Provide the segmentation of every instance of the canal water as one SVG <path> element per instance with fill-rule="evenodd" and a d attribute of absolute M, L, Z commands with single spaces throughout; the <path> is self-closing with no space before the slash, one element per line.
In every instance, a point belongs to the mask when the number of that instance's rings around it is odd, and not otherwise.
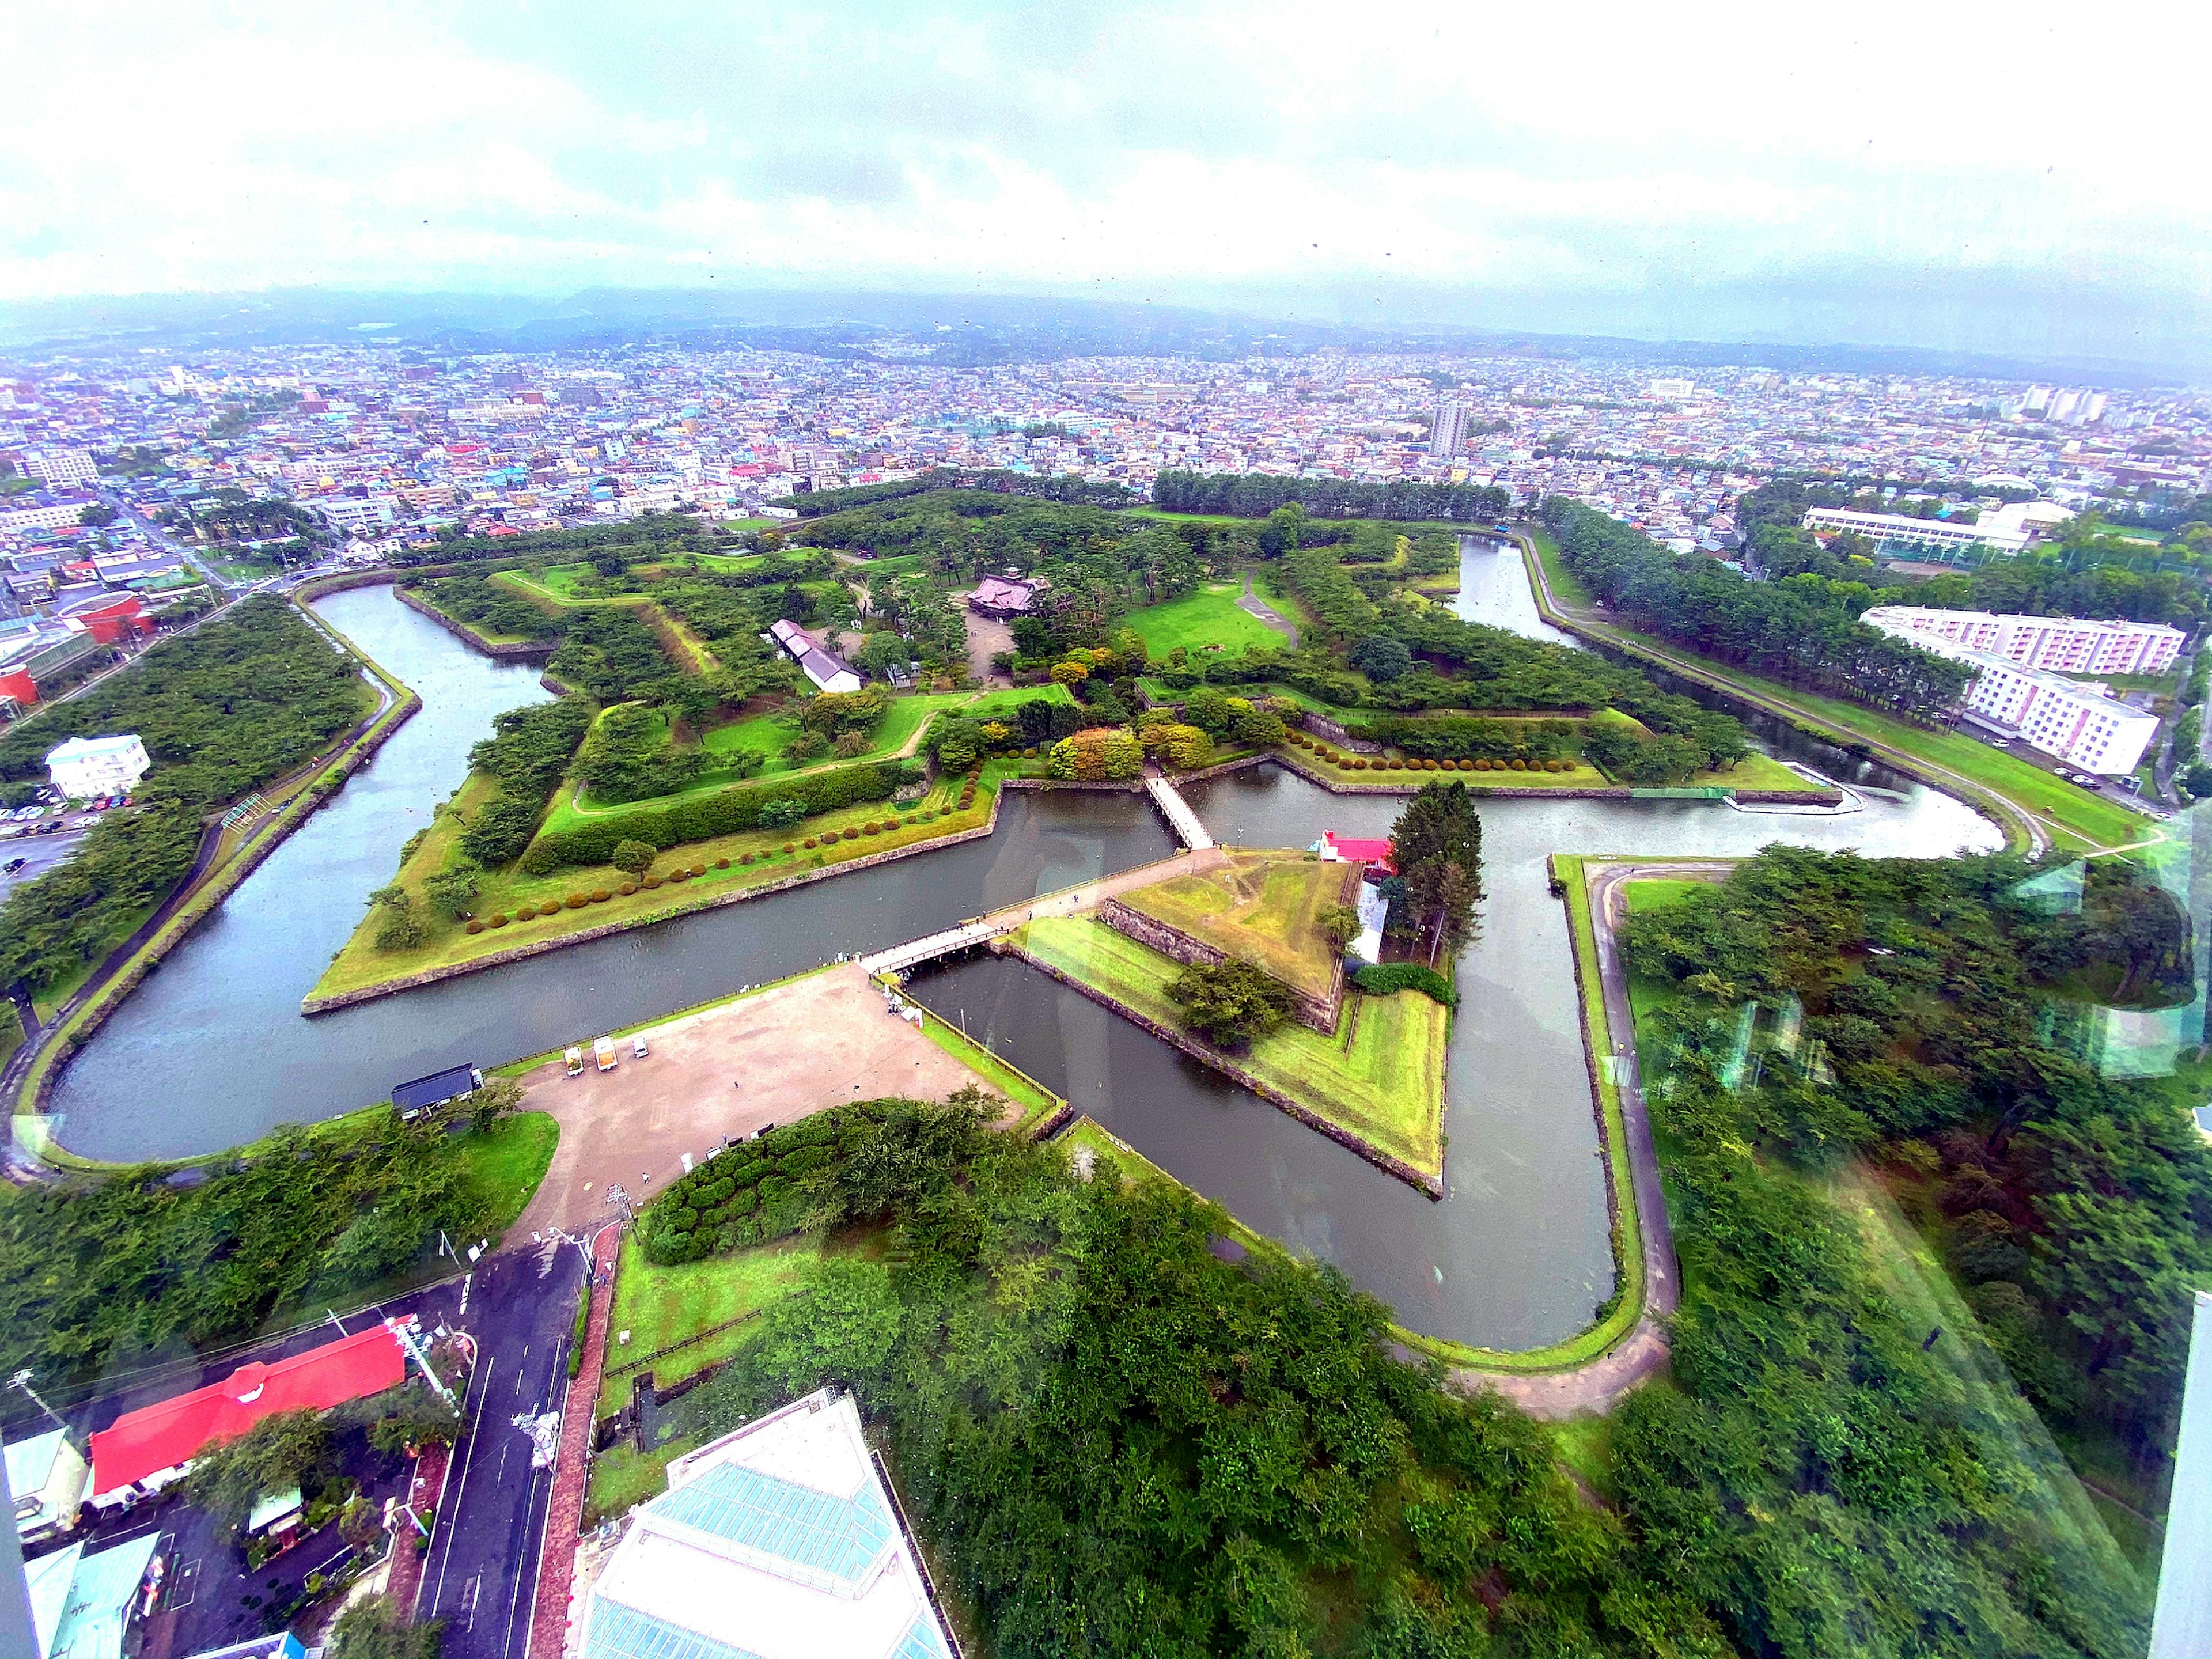
<path fill-rule="evenodd" d="M 679 1009 L 830 958 L 926 933 L 994 907 L 1164 856 L 1172 845 L 1145 798 L 1115 793 L 1010 792 L 993 837 L 307 1019 L 296 1005 L 359 918 L 364 893 L 389 877 L 401 847 L 465 775 L 466 751 L 500 710 L 544 697 L 532 671 L 489 663 L 377 587 L 321 601 L 320 614 L 423 696 L 425 705 L 337 799 L 293 837 L 120 1008 L 66 1071 L 55 1100 L 63 1144 L 89 1156 L 121 1160 L 204 1153 L 252 1138 L 278 1122 L 328 1116 L 388 1096 L 392 1083 L 453 1062 L 495 1063 Z M 1998 844 L 1997 831 L 1956 801 L 1778 727 L 1761 742 L 1854 785 L 1855 807 L 1839 814 L 1741 812 L 1721 803 L 1516 800 L 1486 805 L 1482 930 L 1462 958 L 1448 1076 L 1446 1200 L 1434 1203 L 1101 1008 L 1017 963 L 982 957 L 925 972 L 915 985 L 923 999 L 1250 1224 L 1345 1271 L 1416 1329 L 1489 1346 L 1534 1346 L 1580 1329 L 1612 1288 L 1604 1194 L 1564 913 L 1547 890 L 1545 857 L 1553 851 L 1646 855 L 1747 854 L 1771 841 L 1920 856 Z M 1382 836 L 1401 804 L 1392 797 L 1338 797 L 1273 766 L 1194 785 L 1186 793 L 1217 840 L 1304 848 L 1326 830 Z M 1518 560 L 1474 541 L 1463 549 L 1462 614 L 1525 631 L 1539 626 Z"/>

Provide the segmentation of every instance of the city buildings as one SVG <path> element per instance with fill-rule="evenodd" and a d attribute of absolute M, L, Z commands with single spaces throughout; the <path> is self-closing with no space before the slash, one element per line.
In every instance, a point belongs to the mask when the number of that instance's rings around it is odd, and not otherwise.
<path fill-rule="evenodd" d="M 75 1527 L 88 1477 L 88 1464 L 63 1428 L 58 1426 L 44 1432 L 5 1444 L 4 1460 L 8 1489 L 14 1504 L 16 1531 L 21 1543 L 35 1544 Z"/>
<path fill-rule="evenodd" d="M 871 1453 L 852 1399 L 825 1389 L 775 1411 L 669 1464 L 667 1492 L 630 1511 L 623 1536 L 596 1567 L 568 1648 L 580 1659 L 641 1659 L 641 1656 L 745 1656 L 747 1659 L 949 1659 L 957 1650 L 937 1612 L 915 1548 Z"/>
<path fill-rule="evenodd" d="M 27 1563 L 26 1572 L 39 1659 L 122 1659 L 149 1570 L 163 1536 L 158 1530 L 149 1529 L 140 1536 L 94 1551 L 78 1542 Z"/>
<path fill-rule="evenodd" d="M 2000 658 L 2017 667 L 2084 675 L 2159 675 L 2171 669 L 2187 636 L 2173 626 L 2118 619 L 2105 621 L 1891 605 L 1869 608 L 1860 619 L 1892 635 L 1931 647 L 1936 641 Z"/>
<path fill-rule="evenodd" d="M 1428 451 L 1429 459 L 1433 461 L 1449 462 L 1459 454 L 1467 434 L 1468 416 L 1466 406 L 1457 399 L 1447 398 L 1438 403 L 1434 414 Z"/>

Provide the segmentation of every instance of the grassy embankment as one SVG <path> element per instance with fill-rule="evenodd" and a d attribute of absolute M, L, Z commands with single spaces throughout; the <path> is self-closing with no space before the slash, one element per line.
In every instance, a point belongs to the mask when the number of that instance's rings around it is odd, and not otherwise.
<path fill-rule="evenodd" d="M 1315 749 L 1295 750 L 1297 763 L 1328 780 L 1347 785 L 1397 785 L 1411 792 L 1429 782 L 1441 780 L 1464 782 L 1472 792 L 1511 788 L 1588 789 L 1627 787 L 1588 763 L 1577 761 L 1571 770 L 1557 773 L 1504 769 L 1446 774 L 1392 769 L 1390 763 L 1403 760 L 1402 751 L 1387 749 L 1382 757 L 1346 757 L 1370 761 L 1364 770 L 1323 759 Z M 1733 768 L 1705 770 L 1693 774 L 1685 786 L 1814 795 L 1821 793 L 1819 787 L 1771 757 L 1754 752 Z M 1547 716 L 1486 716 L 1490 718 L 1537 720 Z M 1385 763 L 1378 772 L 1376 760 Z"/>
<path fill-rule="evenodd" d="M 1420 1171 L 1440 1174 L 1443 1158 L 1443 1085 L 1449 1011 L 1419 992 L 1407 991 L 1381 998 L 1350 994 L 1336 1033 L 1328 1036 L 1291 1022 L 1254 1042 L 1249 1052 L 1225 1060 L 1309 1111 Z M 1166 995 L 1166 987 L 1181 971 L 1180 965 L 1087 915 L 1031 921 L 1011 937 L 1025 952 L 1161 1026 L 1180 1030 L 1182 1011 Z"/>
<path fill-rule="evenodd" d="M 1328 995 L 1340 958 L 1317 925 L 1318 912 L 1328 906 L 1353 902 L 1358 873 L 1352 865 L 1321 862 L 1301 854 L 1231 848 L 1227 867 L 1201 874 L 1176 877 L 1121 895 L 1121 903 L 1251 963 L 1295 989 L 1319 996 Z"/>
<path fill-rule="evenodd" d="M 2158 823 L 2100 795 L 2065 782 L 2025 759 L 1955 732 L 1929 730 L 1860 705 L 1766 680 L 1654 635 L 1635 633 L 1610 623 L 1580 623 L 1547 610 L 1547 619 L 1657 659 L 1660 666 L 1692 673 L 1749 698 L 1781 706 L 1795 725 L 1810 735 L 1860 751 L 1879 744 L 1959 775 L 1970 802 L 1975 791 L 1984 792 L 2035 817 L 2062 850 L 2104 851 L 2165 838 Z M 1587 590 L 1566 569 L 1555 544 L 1538 529 L 1525 529 L 1555 598 L 1578 609 L 1591 604 Z"/>
<path fill-rule="evenodd" d="M 693 1262 L 663 1267 L 647 1261 L 634 1234 L 623 1238 L 611 1318 L 607 1364 L 596 1407 L 600 1419 L 614 1415 L 629 1399 L 636 1371 L 650 1368 L 658 1389 L 665 1390 L 737 1352 L 745 1335 L 744 1323 L 781 1293 L 794 1285 L 825 1249 L 819 1237 L 803 1235 Z"/>
<path fill-rule="evenodd" d="M 963 811 L 956 805 L 959 780 L 941 781 L 923 800 L 902 808 L 873 802 L 836 810 L 784 830 L 749 830 L 665 851 L 653 866 L 656 872 L 705 864 L 706 875 L 623 896 L 617 890 L 629 876 L 610 866 L 565 870 L 532 878 L 513 865 L 485 872 L 472 908 L 480 915 L 511 914 L 522 905 L 563 902 L 569 894 L 607 891 L 611 897 L 473 934 L 422 897 L 422 882 L 440 871 L 461 830 L 459 816 L 489 793 L 486 781 L 472 777 L 455 798 L 439 809 L 433 824 L 402 866 L 397 881 L 416 896 L 416 912 L 427 922 L 424 943 L 410 951 L 380 951 L 374 945 L 379 919 L 368 915 L 308 994 L 312 999 L 340 994 L 419 973 L 472 963 L 519 945 L 556 940 L 604 926 L 642 926 L 707 907 L 738 893 L 904 847 L 924 844 L 988 823 L 1000 783 L 1024 769 L 1020 763 L 993 762 L 986 766 L 973 806 Z M 892 826 L 849 841 L 842 833 L 871 822 Z M 834 834 L 837 841 L 810 851 L 800 843 Z"/>
<path fill-rule="evenodd" d="M 1206 582 L 1184 596 L 1132 611 L 1124 623 L 1143 639 L 1152 659 L 1163 661 L 1177 647 L 1200 658 L 1217 651 L 1240 652 L 1251 645 L 1278 647 L 1285 643 L 1285 635 L 1237 606 L 1243 588 L 1240 580 Z"/>

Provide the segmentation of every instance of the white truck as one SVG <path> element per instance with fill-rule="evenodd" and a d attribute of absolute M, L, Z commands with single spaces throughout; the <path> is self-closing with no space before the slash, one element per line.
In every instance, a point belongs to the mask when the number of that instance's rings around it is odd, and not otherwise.
<path fill-rule="evenodd" d="M 594 1052 L 598 1070 L 603 1073 L 616 1069 L 618 1060 L 617 1050 L 611 1037 L 602 1036 L 594 1042 Z"/>

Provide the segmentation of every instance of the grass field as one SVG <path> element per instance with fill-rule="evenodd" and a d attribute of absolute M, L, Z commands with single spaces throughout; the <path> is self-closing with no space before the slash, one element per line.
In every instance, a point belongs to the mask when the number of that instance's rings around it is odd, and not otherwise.
<path fill-rule="evenodd" d="M 1154 660 L 1165 659 L 1175 648 L 1184 648 L 1194 655 L 1211 647 L 1237 652 L 1254 645 L 1279 646 L 1286 642 L 1285 636 L 1237 606 L 1243 590 L 1240 581 L 1205 583 L 1188 595 L 1130 612 L 1125 623 L 1142 638 Z"/>
<path fill-rule="evenodd" d="M 928 1009 L 923 1008 L 922 1033 L 933 1042 L 975 1073 L 992 1089 L 1022 1108 L 1022 1116 L 1013 1127 L 1015 1133 L 1031 1133 L 1066 1103 L 1026 1074 Z"/>
<path fill-rule="evenodd" d="M 557 1121 L 547 1112 L 527 1112 L 507 1116 L 484 1134 L 471 1132 L 461 1143 L 469 1150 L 466 1176 L 468 1186 L 492 1208 L 503 1229 L 519 1215 L 543 1179 L 560 1138 Z"/>
<path fill-rule="evenodd" d="M 599 1417 L 611 1416 L 629 1396 L 635 1370 L 615 1371 L 682 1341 L 688 1344 L 650 1364 L 657 1388 L 665 1389 L 734 1353 L 745 1334 L 743 1324 L 716 1329 L 751 1316 L 799 1282 L 823 1249 L 819 1239 L 804 1236 L 696 1261 L 663 1267 L 650 1263 L 632 1234 L 623 1239 L 610 1326 L 607 1366 L 597 1406 Z M 715 1334 L 686 1341 L 710 1330 Z"/>
<path fill-rule="evenodd" d="M 1248 963 L 1298 990 L 1326 998 L 1335 976 L 1340 953 L 1322 933 L 1316 917 L 1325 906 L 1352 903 L 1358 874 L 1352 865 L 1321 862 L 1297 853 L 1232 850 L 1228 866 L 1206 874 L 1182 876 L 1121 895 L 1121 902 Z"/>
<path fill-rule="evenodd" d="M 1329 1036 L 1292 1023 L 1255 1042 L 1249 1054 L 1232 1058 L 1232 1063 L 1310 1111 L 1425 1173 L 1440 1174 L 1443 1162 L 1443 1086 L 1449 1012 L 1420 993 L 1409 991 L 1382 998 L 1350 994 L 1337 1034 Z M 1162 1025 L 1181 1030 L 1181 1011 L 1166 995 L 1165 987 L 1181 970 L 1179 965 L 1088 916 L 1037 919 L 1017 932 L 1013 940 L 1033 956 Z"/>
<path fill-rule="evenodd" d="M 722 896 L 908 845 L 929 842 L 988 823 L 999 781 L 1019 769 L 1003 762 L 987 765 L 975 805 L 964 812 L 954 809 L 957 780 L 940 785 L 921 801 L 897 810 L 895 826 L 873 836 L 842 840 L 842 830 L 895 817 L 888 803 L 865 804 L 812 817 L 790 829 L 748 830 L 665 851 L 654 868 L 702 863 L 708 866 L 706 876 L 623 896 L 616 890 L 625 877 L 610 866 L 563 870 L 542 878 L 526 877 L 511 866 L 485 873 L 475 906 L 477 914 L 511 913 L 521 905 L 558 902 L 569 893 L 609 890 L 611 898 L 470 936 L 461 925 L 418 901 L 417 910 L 428 925 L 424 944 L 411 951 L 381 951 L 374 947 L 375 917 L 366 917 L 308 994 L 318 998 L 357 990 L 414 974 L 474 962 L 517 945 L 558 939 L 606 926 L 645 925 L 701 908 Z M 441 823 L 401 868 L 398 882 L 419 894 L 421 880 L 443 867 L 440 830 L 458 836 L 459 826 Z M 836 844 L 784 853 L 783 846 L 836 832 Z M 459 798 L 465 809 L 479 780 L 472 778 Z M 756 856 L 750 866 L 736 861 L 747 852 Z M 724 857 L 732 860 L 727 870 L 712 867 Z"/>

